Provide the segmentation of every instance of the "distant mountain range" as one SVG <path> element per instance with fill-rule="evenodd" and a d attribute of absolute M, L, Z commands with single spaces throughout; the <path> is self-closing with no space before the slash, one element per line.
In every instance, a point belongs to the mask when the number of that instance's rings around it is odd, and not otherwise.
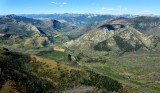
<path fill-rule="evenodd" d="M 66 22 L 70 24 L 78 26 L 80 25 L 84 25 L 92 23 L 97 23 L 104 20 L 114 18 L 124 17 L 127 18 L 132 18 L 136 16 L 132 15 L 128 15 L 130 14 L 122 15 L 108 15 L 92 14 L 77 14 L 69 13 L 65 13 L 63 14 L 31 14 L 21 15 L 19 16 L 24 16 L 29 18 L 44 19 L 53 19 L 57 20 L 61 22 Z"/>
<path fill-rule="evenodd" d="M 159 49 L 160 35 L 160 18 L 156 17 L 151 17 L 141 16 L 137 17 L 129 15 L 117 16 L 108 15 L 104 15 L 86 14 L 87 15 L 79 14 L 55 14 L 51 15 L 24 15 L 30 17 L 35 17 L 33 18 L 29 18 L 21 16 L 12 15 L 8 15 L 0 17 L 0 37 L 1 45 L 5 45 L 12 46 L 18 48 L 34 47 L 36 48 L 48 46 L 52 44 L 56 44 L 63 45 L 68 48 L 84 50 L 93 49 L 91 50 L 102 51 L 113 51 L 117 52 L 118 51 L 122 53 L 125 52 L 135 51 L 140 50 L 155 50 Z M 68 20 L 70 19 L 74 19 L 75 25 L 73 25 L 73 20 Z M 84 24 L 78 24 L 82 22 L 83 20 Z M 62 20 L 66 20 L 63 23 Z M 58 20 L 54 19 L 59 19 L 59 22 Z"/>

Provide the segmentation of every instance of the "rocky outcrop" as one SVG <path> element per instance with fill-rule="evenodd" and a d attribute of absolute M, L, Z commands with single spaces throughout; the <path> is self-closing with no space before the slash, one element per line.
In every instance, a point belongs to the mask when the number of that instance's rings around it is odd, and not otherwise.
<path fill-rule="evenodd" d="M 145 49 L 150 50 L 154 49 L 157 44 L 155 37 L 151 35 L 146 35 L 131 27 L 126 27 L 126 28 L 120 31 L 117 31 L 114 35 L 102 42 L 98 43 L 95 47 L 96 51 L 97 49 L 100 50 L 115 51 L 120 51 L 125 52 L 136 51 L 140 49 Z"/>
<path fill-rule="evenodd" d="M 105 30 L 95 30 L 90 32 L 85 34 L 79 38 L 75 40 L 71 40 L 71 41 L 65 43 L 64 46 L 70 48 L 68 47 L 75 49 L 85 50 L 90 49 L 99 42 L 106 40 L 106 38 L 107 34 Z"/>
<path fill-rule="evenodd" d="M 156 47 L 159 47 L 159 37 L 155 37 L 158 36 L 159 36 L 159 34 L 157 30 L 159 29 L 160 23 L 159 18 L 145 17 L 136 17 L 134 18 L 129 19 L 127 18 L 119 18 L 106 20 L 99 23 L 97 23 L 90 27 L 91 29 L 95 31 L 87 31 L 87 33 L 78 38 L 78 39 L 70 41 L 64 44 L 64 46 L 68 47 L 68 48 L 85 50 L 92 49 L 98 50 L 101 51 L 121 51 L 125 52 L 141 50 L 151 50 L 160 49 Z M 101 33 L 96 33 L 96 32 L 100 32 Z"/>
<path fill-rule="evenodd" d="M 125 52 L 136 51 L 140 49 L 145 50 L 150 50 L 154 49 L 157 45 L 157 43 L 155 37 L 151 35 L 146 35 L 142 33 L 134 28 L 130 26 L 119 25 L 115 24 L 106 24 L 108 25 L 103 25 L 99 27 L 101 28 L 93 31 L 91 31 L 83 35 L 79 38 L 75 40 L 70 41 L 65 43 L 64 46 L 68 48 L 84 50 L 92 49 L 100 51 L 115 51 L 113 52 L 120 51 Z"/>
<path fill-rule="evenodd" d="M 36 26 L 35 28 L 35 26 L 31 24 L 28 24 L 25 26 L 27 31 L 32 31 L 36 33 L 40 34 L 40 32 L 37 28 Z"/>

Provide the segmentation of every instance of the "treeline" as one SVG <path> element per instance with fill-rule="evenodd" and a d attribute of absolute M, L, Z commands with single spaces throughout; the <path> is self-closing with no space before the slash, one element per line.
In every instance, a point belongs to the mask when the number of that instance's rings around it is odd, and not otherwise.
<path fill-rule="evenodd" d="M 123 89 L 123 88 L 122 84 L 115 80 L 109 77 L 98 74 L 92 71 L 88 71 L 90 70 L 86 71 L 89 73 L 89 77 L 82 82 L 82 84 L 90 86 L 95 86 L 100 90 L 101 90 L 105 93 L 110 91 L 111 92 L 118 92 L 118 93 L 122 91 Z"/>

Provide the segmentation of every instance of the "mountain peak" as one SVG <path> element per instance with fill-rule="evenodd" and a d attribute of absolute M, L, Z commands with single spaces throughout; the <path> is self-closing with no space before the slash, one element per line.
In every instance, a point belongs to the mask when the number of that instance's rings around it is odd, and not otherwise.
<path fill-rule="evenodd" d="M 9 14 L 11 15 L 7 15 L 4 17 L 13 18 L 18 17 L 14 14 Z"/>

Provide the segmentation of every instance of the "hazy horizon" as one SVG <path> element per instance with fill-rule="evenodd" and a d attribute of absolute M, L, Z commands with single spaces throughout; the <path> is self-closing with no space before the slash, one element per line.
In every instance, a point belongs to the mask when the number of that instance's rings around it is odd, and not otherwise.
<path fill-rule="evenodd" d="M 158 0 L 31 0 L 33 1 L 25 0 L 1 0 L 0 3 L 0 15 L 17 14 L 52 14 L 56 13 L 61 14 L 66 13 L 85 14 L 90 14 L 88 13 L 95 14 L 99 14 L 116 15 L 130 14 L 133 15 L 144 15 L 142 14 L 149 15 L 160 15 L 160 9 L 159 5 L 160 1 Z"/>

